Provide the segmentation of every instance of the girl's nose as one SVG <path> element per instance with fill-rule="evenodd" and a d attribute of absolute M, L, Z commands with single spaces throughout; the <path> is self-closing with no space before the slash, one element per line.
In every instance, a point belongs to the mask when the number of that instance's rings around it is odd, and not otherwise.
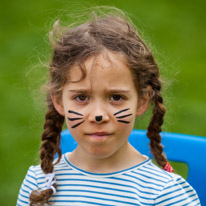
<path fill-rule="evenodd" d="M 105 122 L 109 121 L 109 116 L 108 115 L 104 113 L 105 114 L 97 115 L 90 115 L 88 120 L 91 122 L 95 122 L 99 124 Z"/>
<path fill-rule="evenodd" d="M 95 116 L 96 123 L 97 122 L 101 122 L 103 117 L 102 115 L 98 116 Z"/>
<path fill-rule="evenodd" d="M 105 122 L 109 121 L 109 117 L 108 113 L 104 110 L 105 109 L 99 106 L 95 106 L 97 107 L 95 109 L 93 106 L 92 111 L 89 115 L 88 121 L 89 120 L 91 122 L 95 122 L 99 124 L 103 122 Z"/>

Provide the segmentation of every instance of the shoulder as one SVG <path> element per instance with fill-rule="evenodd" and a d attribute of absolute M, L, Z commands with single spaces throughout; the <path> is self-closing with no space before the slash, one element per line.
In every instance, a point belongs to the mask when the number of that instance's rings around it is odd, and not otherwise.
<path fill-rule="evenodd" d="M 165 184 L 164 188 L 161 190 L 156 199 L 156 205 L 163 205 L 161 204 L 168 205 L 166 204 L 175 205 L 192 205 L 190 206 L 196 205 L 200 205 L 199 199 L 196 192 L 189 183 L 180 176 L 175 174 L 172 174 L 173 178 Z"/>
<path fill-rule="evenodd" d="M 18 206 L 29 205 L 29 197 L 32 191 L 38 189 L 38 185 L 36 176 L 36 172 L 38 168 L 39 167 L 34 166 L 30 166 L 24 179 L 19 192 L 17 203 Z"/>
<path fill-rule="evenodd" d="M 29 197 L 32 191 L 35 190 L 43 190 L 47 188 L 47 182 L 45 176 L 45 175 L 40 166 L 41 165 L 32 166 L 34 165 L 30 166 L 24 179 L 20 189 L 19 192 L 18 196 L 17 205 L 20 206 L 29 205 Z M 57 176 L 60 175 L 59 173 L 65 172 L 65 170 L 68 166 L 66 163 L 64 159 L 64 155 L 63 155 L 59 163 L 54 166 L 54 171 L 56 175 L 57 172 Z M 54 164 L 56 161 L 57 160 L 54 160 Z"/>
<path fill-rule="evenodd" d="M 57 159 L 54 160 L 54 172 L 57 173 L 61 173 L 63 171 L 67 171 L 65 170 L 71 169 L 69 164 L 68 163 L 66 156 L 65 158 L 66 154 L 62 155 L 62 156 L 58 164 L 55 164 L 55 161 L 56 163 Z"/>
<path fill-rule="evenodd" d="M 167 172 L 159 168 L 155 165 L 152 163 L 148 163 L 144 168 L 145 171 L 150 170 L 151 177 L 153 178 L 153 182 L 158 180 L 155 179 L 159 179 L 161 183 L 161 185 L 158 191 L 155 201 L 155 205 L 200 205 L 199 199 L 196 193 L 196 192 L 188 182 L 178 174 L 172 173 Z"/>
<path fill-rule="evenodd" d="M 28 170 L 25 178 L 23 183 L 28 186 L 28 185 L 31 186 L 31 187 L 33 190 L 35 186 L 35 190 L 37 187 L 37 183 L 36 179 L 37 181 L 36 176 L 37 172 L 41 171 L 39 166 L 30 166 Z"/>
<path fill-rule="evenodd" d="M 39 182 L 41 182 L 41 180 L 45 180 L 45 174 L 42 170 L 40 165 L 35 165 L 37 166 L 30 166 L 30 167 L 27 173 L 27 176 L 30 176 L 34 178 Z M 57 160 L 56 158 L 53 163 L 54 165 L 54 170 L 55 174 L 57 171 L 57 173 L 62 170 L 63 170 L 68 167 L 68 166 L 65 161 L 64 155 L 63 154 L 60 160 L 57 164 L 54 164 L 58 161 Z"/>
<path fill-rule="evenodd" d="M 150 184 L 154 190 L 156 187 L 157 191 L 161 191 L 165 186 L 168 182 L 172 181 L 178 178 L 177 176 L 172 173 L 169 173 L 163 170 L 158 167 L 149 159 L 129 173 L 131 175 L 139 179 L 139 178 L 144 182 Z"/>
<path fill-rule="evenodd" d="M 145 188 L 146 193 L 154 194 L 153 195 L 154 200 L 156 205 L 190 205 L 200 205 L 198 197 L 195 191 L 189 184 L 189 183 L 180 176 L 176 174 L 167 172 L 161 169 L 151 162 L 151 160 L 148 160 L 143 164 L 139 167 L 135 168 L 135 169 L 130 171 L 127 175 L 134 180 L 134 178 L 138 181 L 138 185 L 140 185 L 143 191 L 145 187 L 146 189 Z"/>
<path fill-rule="evenodd" d="M 33 166 L 35 165 L 33 165 L 29 167 L 29 168 L 24 179 L 19 192 L 19 196 L 18 198 L 19 200 L 28 199 L 30 195 L 30 194 L 33 190 L 37 190 L 46 189 L 47 185 L 45 175 L 40 166 L 40 165 Z M 56 169 L 58 172 L 65 165 L 63 155 L 59 163 L 54 166 L 54 173 Z M 56 161 L 55 159 L 54 162 Z"/>

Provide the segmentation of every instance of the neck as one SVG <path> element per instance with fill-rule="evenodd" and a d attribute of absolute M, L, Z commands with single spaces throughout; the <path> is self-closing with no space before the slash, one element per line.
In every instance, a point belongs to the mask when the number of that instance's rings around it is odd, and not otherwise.
<path fill-rule="evenodd" d="M 80 150 L 78 148 L 71 153 L 67 154 L 67 158 L 69 159 L 72 164 L 79 168 L 89 172 L 96 173 L 111 173 L 123 170 L 131 167 L 141 163 L 147 159 L 143 156 L 128 143 L 128 144 L 124 145 L 124 148 L 123 148 L 115 153 L 107 157 L 102 157 L 104 158 L 97 157 L 90 155 L 84 153 Z"/>

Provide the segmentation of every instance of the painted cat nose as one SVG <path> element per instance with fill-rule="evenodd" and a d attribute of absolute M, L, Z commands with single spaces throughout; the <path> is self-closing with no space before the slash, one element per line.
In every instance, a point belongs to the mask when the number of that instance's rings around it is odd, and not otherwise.
<path fill-rule="evenodd" d="M 102 121 L 103 117 L 102 115 L 98 116 L 95 116 L 96 123 L 97 122 L 98 122 Z"/>

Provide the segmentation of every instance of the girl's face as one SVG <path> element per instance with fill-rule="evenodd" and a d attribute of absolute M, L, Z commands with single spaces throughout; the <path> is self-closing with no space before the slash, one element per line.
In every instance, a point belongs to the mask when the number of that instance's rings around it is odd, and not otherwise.
<path fill-rule="evenodd" d="M 76 152 L 84 157 L 89 156 L 95 158 L 108 158 L 113 156 L 113 155 L 127 152 L 128 144 L 128 137 L 132 131 L 135 120 L 135 117 L 141 115 L 147 108 L 149 102 L 141 101 L 138 98 L 137 91 L 133 81 L 132 75 L 129 69 L 124 62 L 124 58 L 121 56 L 108 51 L 94 57 L 90 57 L 85 63 L 87 77 L 80 81 L 74 83 L 70 82 L 64 86 L 62 93 L 62 99 L 60 100 L 53 98 L 54 106 L 60 114 L 65 116 L 67 127 L 78 144 Z M 79 68 L 73 67 L 70 73 L 69 80 L 74 81 L 80 80 L 81 72 Z"/>

